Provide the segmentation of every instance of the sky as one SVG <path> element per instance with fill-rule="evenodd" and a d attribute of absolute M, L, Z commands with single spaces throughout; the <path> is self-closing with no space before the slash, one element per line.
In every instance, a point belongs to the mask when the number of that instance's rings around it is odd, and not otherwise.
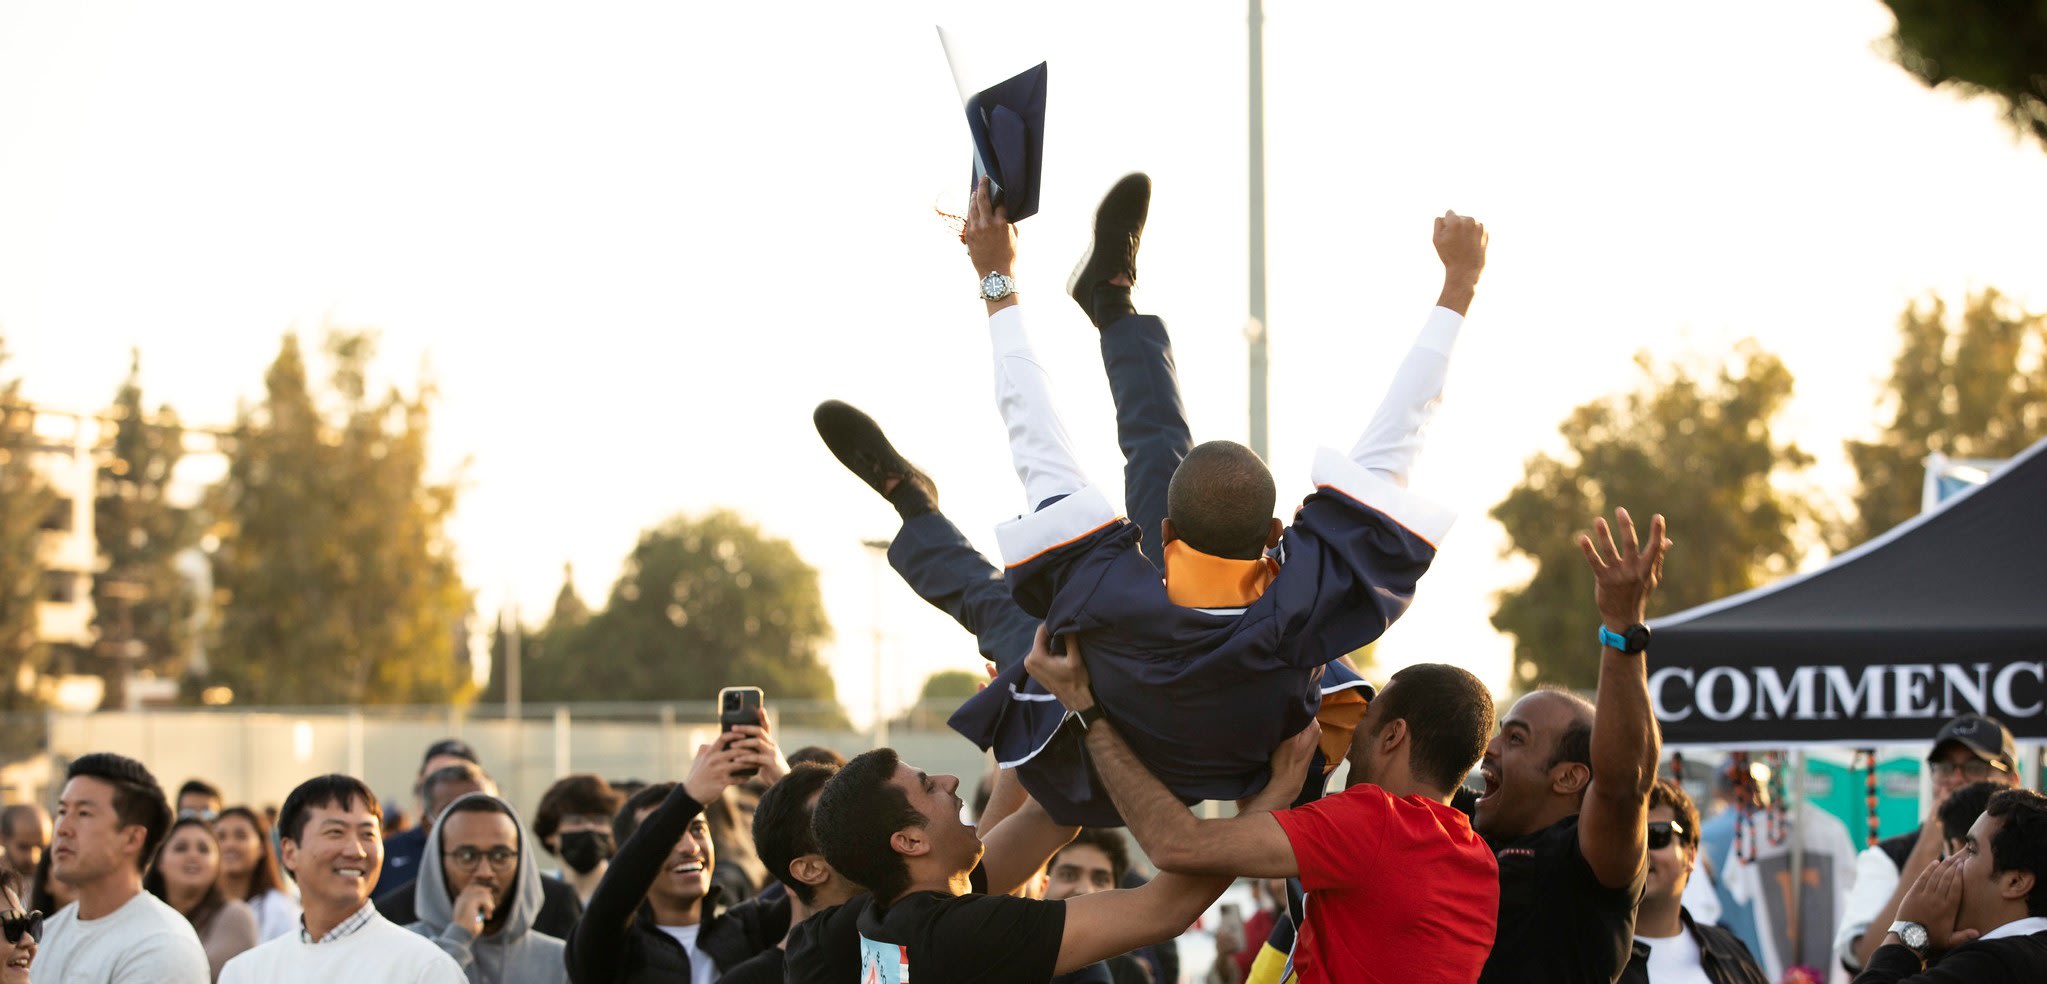
<path fill-rule="evenodd" d="M 146 395 L 199 426 L 223 426 L 255 398 L 282 334 L 334 325 L 377 330 L 385 383 L 435 385 L 434 461 L 464 488 L 450 533 L 483 612 L 512 602 L 538 622 L 571 562 L 584 600 L 600 605 L 640 531 L 676 513 L 736 508 L 817 565 L 836 637 L 824 650 L 849 711 L 864 721 L 874 700 L 874 629 L 879 625 L 886 705 L 906 703 L 929 672 L 978 665 L 970 639 L 876 564 L 860 541 L 892 535 L 894 514 L 830 458 L 809 423 L 816 402 L 839 397 L 868 410 L 939 484 L 944 509 L 987 551 L 995 524 L 1024 508 L 992 402 L 984 319 L 964 253 L 933 208 L 962 200 L 970 167 L 963 115 L 933 25 L 954 33 L 968 77 L 985 84 L 1041 59 L 1051 65 L 1042 213 L 1020 224 L 1022 297 L 1084 465 L 1118 499 L 1121 465 L 1093 330 L 1062 292 L 1101 191 L 1132 169 L 1155 178 L 1136 299 L 1169 322 L 1196 440 L 1246 438 L 1246 23 L 1243 3 L 960 4 L 34 3 L 0 1 L 0 332 L 31 401 L 62 410 L 106 407 L 138 347 Z M 1747 336 L 1784 358 L 1799 387 L 1781 428 L 1821 460 L 1810 482 L 1838 498 L 1852 483 L 1839 444 L 1874 430 L 1900 309 L 1913 298 L 1993 285 L 2035 310 L 2047 307 L 2047 158 L 2004 128 L 1992 103 L 1924 89 L 1877 50 L 1892 21 L 1876 1 L 1343 4 L 1271 0 L 1265 31 L 1272 464 L 1285 501 L 1304 491 L 1315 447 L 1348 448 L 1439 287 L 1429 220 L 1447 208 L 1478 216 L 1492 233 L 1490 260 L 1413 487 L 1461 514 L 1410 611 L 1383 639 L 1382 662 L 1455 661 L 1504 690 L 1512 645 L 1488 623 L 1496 594 L 1528 576 L 1488 516 L 1572 407 L 1635 383 L 1634 356 L 1712 360 Z"/>

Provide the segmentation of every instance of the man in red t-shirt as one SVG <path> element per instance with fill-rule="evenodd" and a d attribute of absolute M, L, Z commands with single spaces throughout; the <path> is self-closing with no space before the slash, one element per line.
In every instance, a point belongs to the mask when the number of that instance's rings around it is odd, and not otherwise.
<path fill-rule="evenodd" d="M 1295 809 L 1210 820 L 1196 818 L 1137 758 L 1093 701 L 1080 638 L 1067 637 L 1065 655 L 1051 654 L 1042 629 L 1026 669 L 1087 726 L 1085 744 L 1117 808 L 1152 861 L 1163 871 L 1270 878 L 1298 877 L 1308 893 L 1305 920 L 1294 947 L 1293 962 L 1301 981 L 1475 982 L 1493 945 L 1499 889 L 1495 856 L 1449 799 L 1483 752 L 1493 726 L 1493 701 L 1483 684 L 1467 671 L 1443 664 L 1421 664 L 1399 671 L 1371 704 L 1355 730 L 1348 758 L 1351 784 L 1344 792 Z"/>

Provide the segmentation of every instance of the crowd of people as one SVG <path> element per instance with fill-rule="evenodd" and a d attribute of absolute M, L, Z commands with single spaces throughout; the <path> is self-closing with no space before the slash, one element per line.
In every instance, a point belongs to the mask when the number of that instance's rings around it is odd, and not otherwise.
<path fill-rule="evenodd" d="M 1736 912 L 1699 887 L 1724 868 L 1755 793 L 1739 772 L 1726 784 L 1736 805 L 1706 819 L 1680 784 L 1659 776 L 1661 749 L 1644 670 L 1647 608 L 1672 545 L 1660 515 L 1641 528 L 1624 509 L 1579 537 L 1594 602 L 1580 617 L 1601 651 L 1596 696 L 1540 687 L 1498 713 L 1487 687 L 1462 667 L 1420 662 L 1375 686 L 1344 659 L 1402 615 L 1452 518 L 1407 483 L 1486 260 L 1485 226 L 1446 212 L 1431 237 L 1445 272 L 1439 296 L 1354 448 L 1317 456 L 1314 489 L 1288 524 L 1275 520 L 1276 484 L 1258 456 L 1231 442 L 1191 442 L 1163 320 L 1137 311 L 1131 294 L 1151 183 L 1135 174 L 1110 189 L 1068 291 L 1099 331 L 1125 459 L 1125 509 L 1114 509 L 1073 456 L 1018 303 L 1015 231 L 984 182 L 961 231 L 987 307 L 997 393 L 1027 511 L 999 528 L 1002 567 L 979 554 L 939 508 L 936 482 L 898 453 L 871 417 L 833 400 L 815 416 L 826 447 L 902 516 L 889 559 L 914 590 L 973 632 L 992 679 L 950 722 L 996 760 L 970 810 L 958 776 L 929 774 L 890 749 L 782 751 L 766 722 L 730 725 L 676 781 L 644 785 L 566 775 L 527 813 L 502 797 L 474 748 L 452 738 L 427 748 L 415 778 L 420 822 L 401 831 L 366 784 L 343 774 L 307 778 L 274 810 L 224 804 L 217 788 L 193 780 L 170 798 L 141 762 L 101 752 L 71 761 L 53 815 L 30 803 L 0 811 L 7 956 L 0 982 L 834 982 L 1172 982 L 1765 982 L 1756 907 Z M 1964 715 L 1932 738 L 1933 805 L 1921 827 L 1862 852 L 1830 958 L 1858 983 L 2047 981 L 2047 797 L 2022 788 L 2011 733 L 1995 720 Z M 1174 942 L 1242 878 L 1253 886 L 1253 912 L 1224 905 L 1213 965 L 1183 967 Z M 1200 800 L 1236 801 L 1229 817 L 1191 811 Z"/>

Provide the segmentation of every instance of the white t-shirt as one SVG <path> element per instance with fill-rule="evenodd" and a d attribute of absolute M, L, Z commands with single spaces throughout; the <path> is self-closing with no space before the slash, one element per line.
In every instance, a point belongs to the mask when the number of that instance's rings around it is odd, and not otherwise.
<path fill-rule="evenodd" d="M 684 949 L 690 959 L 692 980 L 697 981 L 713 981 L 717 979 L 718 973 L 714 959 L 696 946 L 701 924 L 688 926 L 673 926 L 661 925 L 657 927 L 663 932 L 675 939 Z"/>
<path fill-rule="evenodd" d="M 221 984 L 269 984 L 288 981 L 297 984 L 351 984 L 374 981 L 383 984 L 468 984 L 463 969 L 434 943 L 373 913 L 368 923 L 341 939 L 315 944 L 303 943 L 296 931 L 250 949 L 226 963 L 220 978 Z"/>
<path fill-rule="evenodd" d="M 1648 980 L 1653 984 L 1713 984 L 1701 965 L 1701 951 L 1690 933 L 1681 931 L 1677 936 L 1667 938 L 1635 937 L 1635 941 L 1650 947 L 1646 968 Z"/>
<path fill-rule="evenodd" d="M 36 980 L 62 984 L 210 984 L 211 974 L 205 952 L 188 919 L 148 892 L 140 892 L 107 916 L 91 920 L 79 919 L 77 902 L 65 906 L 47 920 L 32 971 Z"/>
<path fill-rule="evenodd" d="M 297 931 L 301 927 L 302 911 L 300 903 L 295 897 L 279 889 L 271 889 L 248 901 L 258 917 L 259 942 L 265 942 Z"/>

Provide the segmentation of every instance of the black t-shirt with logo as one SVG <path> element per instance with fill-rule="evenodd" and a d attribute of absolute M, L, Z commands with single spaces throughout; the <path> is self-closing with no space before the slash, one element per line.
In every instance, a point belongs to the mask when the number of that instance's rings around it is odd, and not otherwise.
<path fill-rule="evenodd" d="M 787 942 L 784 969 L 786 984 L 845 984 L 861 980 L 861 948 L 858 922 L 873 897 L 866 892 L 851 897 L 845 904 L 817 911 L 792 928 Z M 987 889 L 985 868 L 978 864 L 969 874 L 970 885 L 977 893 Z"/>
<path fill-rule="evenodd" d="M 1061 945 L 1065 918 L 1065 901 L 1045 901 L 1002 895 L 971 894 L 958 896 L 936 891 L 911 892 L 885 908 L 871 903 L 860 916 L 861 979 L 884 982 L 937 981 L 965 984 L 1040 984 L 1052 979 Z"/>
<path fill-rule="evenodd" d="M 1574 984 L 1613 984 L 1630 959 L 1636 909 L 1642 893 L 1645 873 L 1638 873 L 1630 885 L 1615 889 L 1602 885 L 1580 849 L 1577 815 L 1532 834 L 1507 842 L 1488 841 L 1497 855 L 1501 891 L 1495 945 L 1479 977 L 1480 984 L 1555 982 Z"/>

